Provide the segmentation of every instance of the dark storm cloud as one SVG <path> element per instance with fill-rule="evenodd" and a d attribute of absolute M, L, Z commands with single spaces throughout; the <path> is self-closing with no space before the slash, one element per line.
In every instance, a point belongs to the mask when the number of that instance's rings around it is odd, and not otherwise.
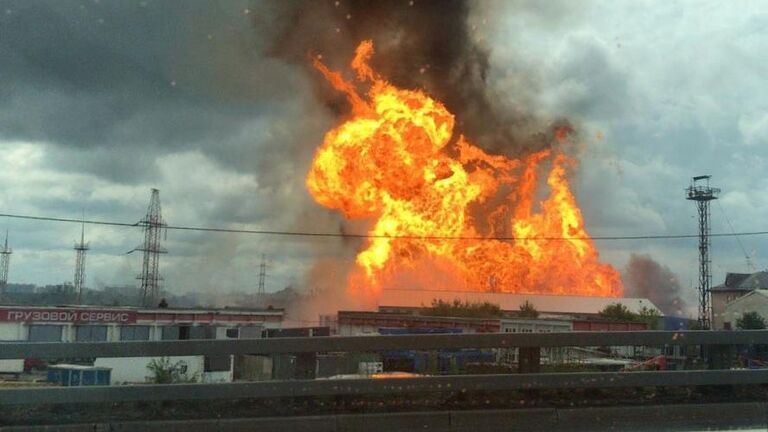
<path fill-rule="evenodd" d="M 593 121 L 620 118 L 631 109 L 626 73 L 617 69 L 610 61 L 610 52 L 607 47 L 595 38 L 573 37 L 566 42 L 556 64 L 556 76 L 551 79 L 556 82 L 557 95 L 554 101 L 561 112 Z"/>
<path fill-rule="evenodd" d="M 309 213 L 310 200 L 303 186 L 303 173 L 330 120 L 323 107 L 313 100 L 304 73 L 293 66 L 263 55 L 263 47 L 252 23 L 253 1 L 134 1 L 62 0 L 40 1 L 10 0 L 0 4 L 0 144 L 6 143 L 5 155 L 14 163 L 0 192 L 0 207 L 10 212 L 77 217 L 84 206 L 89 218 L 131 222 L 140 219 L 146 208 L 149 187 L 160 187 L 164 213 L 169 223 L 202 226 L 226 226 L 284 228 L 294 226 L 294 215 Z M 199 264 L 218 256 L 217 265 L 230 270 L 231 251 L 258 240 L 244 237 L 190 235 L 171 232 L 162 272 L 176 289 L 207 289 L 221 284 Z M 39 236 L 28 234 L 13 236 L 19 254 L 13 268 L 19 280 L 38 277 L 38 267 L 50 269 L 42 278 L 51 282 L 71 274 L 69 261 L 58 271 L 48 264 L 69 255 L 69 240 L 61 244 L 57 239 L 71 227 L 47 226 Z M 92 231 L 94 261 L 90 270 L 101 278 L 132 281 L 136 268 L 114 275 L 116 264 L 136 258 L 123 255 L 142 241 L 138 231 L 111 230 L 99 237 Z M 26 252 L 53 249 L 44 265 L 21 258 Z M 296 254 L 280 243 L 260 251 L 285 258 Z M 35 225 L 6 223 L 12 232 L 29 231 Z"/>
<path fill-rule="evenodd" d="M 261 57 L 259 43 L 251 27 L 247 2 L 184 1 L 106 2 L 64 0 L 47 2 L 13 1 L 3 3 L 4 14 L 0 14 L 0 56 L 3 64 L 0 83 L 0 139 L 42 141 L 62 147 L 49 163 L 62 169 L 83 170 L 120 181 L 129 182 L 154 173 L 152 163 L 154 156 L 180 150 L 199 149 L 215 158 L 240 169 L 253 169 L 247 162 L 258 142 L 242 133 L 243 128 L 258 118 L 296 110 L 295 87 L 300 85 L 285 65 Z"/>

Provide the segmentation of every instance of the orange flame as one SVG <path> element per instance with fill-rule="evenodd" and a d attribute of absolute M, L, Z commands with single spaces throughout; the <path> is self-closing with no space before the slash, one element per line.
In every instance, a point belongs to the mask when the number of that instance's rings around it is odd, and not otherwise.
<path fill-rule="evenodd" d="M 405 283 L 414 288 L 443 289 L 567 295 L 619 296 L 623 293 L 619 273 L 611 266 L 600 262 L 597 250 L 585 230 L 581 212 L 570 189 L 568 174 L 577 161 L 557 149 L 543 150 L 518 159 L 488 154 L 461 136 L 454 137 L 454 116 L 440 103 L 421 91 L 396 88 L 378 75 L 367 63 L 373 53 L 372 41 L 364 41 L 358 47 L 351 65 L 359 82 L 370 86 L 366 96 L 358 94 L 357 86 L 315 59 L 313 64 L 336 89 L 345 93 L 351 106 L 351 116 L 326 134 L 322 145 L 317 150 L 306 180 L 308 189 L 318 204 L 339 210 L 348 219 L 370 219 L 373 223 L 365 249 L 356 256 L 357 270 L 349 277 L 349 289 L 356 293 L 378 293 L 381 289 Z M 572 130 L 558 127 L 554 132 L 555 141 L 568 140 Z M 546 188 L 538 177 L 547 169 Z"/>

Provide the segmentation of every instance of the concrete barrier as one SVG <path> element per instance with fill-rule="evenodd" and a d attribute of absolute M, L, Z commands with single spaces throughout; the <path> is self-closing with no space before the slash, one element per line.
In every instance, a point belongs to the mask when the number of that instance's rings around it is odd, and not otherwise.
<path fill-rule="evenodd" d="M 647 432 L 669 431 L 680 432 L 707 430 L 730 430 L 738 428 L 751 428 L 765 430 L 768 426 L 766 412 L 768 405 L 764 402 L 724 403 L 578 408 L 558 408 L 448 411 L 411 412 L 256 418 L 140 421 L 90 424 L 4 427 L 3 432 L 40 432 L 54 430 L 68 432 L 122 432 L 126 431 L 189 432 L 217 430 L 235 431 L 290 432 L 318 431 L 323 432 L 404 432 L 427 431 L 454 432 L 525 432 L 556 430 L 560 432 Z"/>

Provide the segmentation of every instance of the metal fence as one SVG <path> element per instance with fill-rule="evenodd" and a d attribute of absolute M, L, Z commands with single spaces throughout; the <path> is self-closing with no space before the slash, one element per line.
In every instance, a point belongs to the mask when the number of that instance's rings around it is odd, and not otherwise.
<path fill-rule="evenodd" d="M 89 387 L 25 388 L 0 390 L 0 404 L 49 404 L 177 400 L 223 399 L 398 394 L 468 390 L 514 390 L 670 386 L 739 385 L 768 384 L 768 370 L 702 370 L 694 371 L 545 373 L 433 376 L 406 378 L 360 379 L 328 379 L 201 384 L 136 385 Z M 768 330 L 753 331 L 679 331 L 531 333 L 513 334 L 407 335 L 350 337 L 318 337 L 239 340 L 210 340 L 86 343 L 36 343 L 22 342 L 0 343 L 0 359 L 39 358 L 133 357 L 243 354 L 261 355 L 336 352 L 375 352 L 391 350 L 429 350 L 471 348 L 521 348 L 619 346 L 667 346 L 672 345 L 727 346 L 768 344 Z"/>
<path fill-rule="evenodd" d="M 141 356 L 174 356 L 197 355 L 246 354 L 264 355 L 286 353 L 349 352 L 369 352 L 408 349 L 420 349 L 424 350 L 470 348 L 551 347 L 703 345 L 745 345 L 768 344 L 768 330 L 748 330 L 744 331 L 643 331 L 609 332 L 513 333 L 471 334 L 403 335 L 338 337 L 305 337 L 293 338 L 162 341 L 80 342 L 64 343 L 16 342 L 0 343 L 0 359 L 39 358 L 126 357 Z"/>

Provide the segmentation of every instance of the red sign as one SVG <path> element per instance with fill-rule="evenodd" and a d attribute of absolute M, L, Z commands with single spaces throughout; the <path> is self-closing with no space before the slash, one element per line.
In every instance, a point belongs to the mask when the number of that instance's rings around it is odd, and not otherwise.
<path fill-rule="evenodd" d="M 51 322 L 74 323 L 135 323 L 137 315 L 135 311 L 99 309 L 85 309 L 51 308 L 6 308 L 0 310 L 0 322 Z"/>

